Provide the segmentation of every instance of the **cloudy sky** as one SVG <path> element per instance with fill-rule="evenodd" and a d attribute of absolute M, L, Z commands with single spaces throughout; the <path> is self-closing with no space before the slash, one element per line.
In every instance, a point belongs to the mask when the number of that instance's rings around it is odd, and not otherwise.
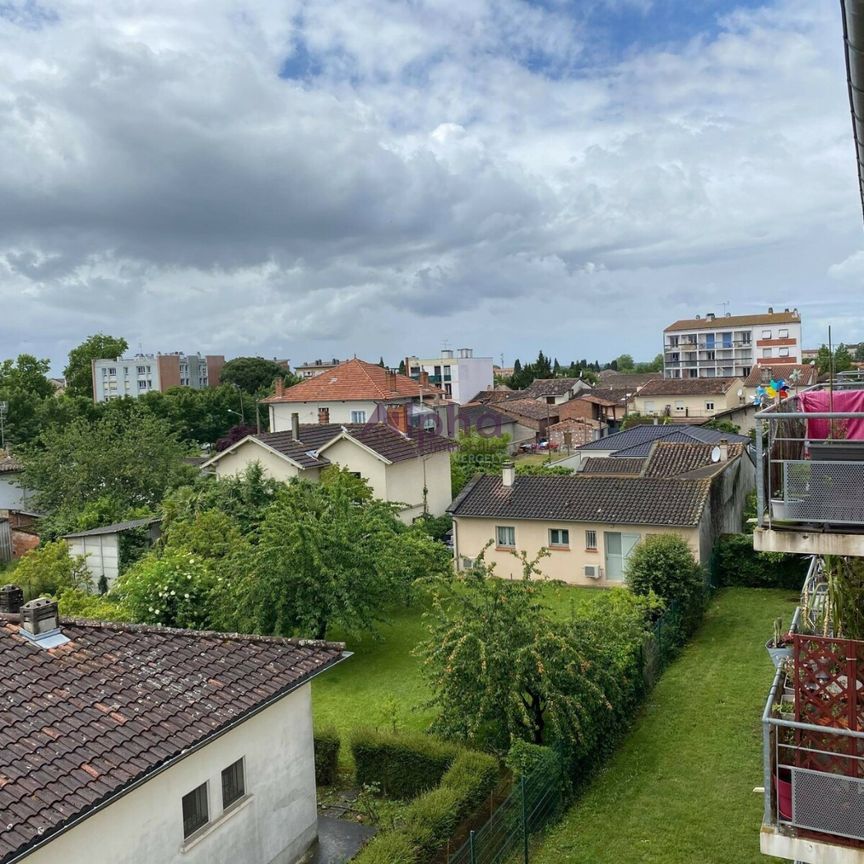
<path fill-rule="evenodd" d="M 837 339 L 864 339 L 864 240 L 845 83 L 839 3 L 827 0 L 309 0 L 0 0 L 0 358 L 27 351 L 51 358 L 59 372 L 69 348 L 97 330 L 125 336 L 133 349 L 278 356 L 300 361 L 333 355 L 388 359 L 463 345 L 511 363 L 543 349 L 560 358 L 655 355 L 663 326 L 681 316 L 797 306 L 802 312 L 807 343 L 819 344 L 831 322 Z"/>

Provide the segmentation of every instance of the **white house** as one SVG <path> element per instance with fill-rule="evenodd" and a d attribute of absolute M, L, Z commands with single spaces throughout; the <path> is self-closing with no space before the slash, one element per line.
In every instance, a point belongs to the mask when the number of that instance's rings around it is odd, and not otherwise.
<path fill-rule="evenodd" d="M 302 424 L 296 423 L 294 431 L 250 435 L 210 459 L 201 467 L 221 477 L 241 475 L 252 463 L 260 463 L 266 476 L 282 481 L 288 481 L 296 477 L 317 482 L 322 469 L 334 464 L 362 476 L 369 484 L 376 498 L 401 505 L 399 517 L 407 523 L 426 512 L 434 516 L 442 515 L 451 501 L 450 452 L 455 446 L 452 440 L 425 430 L 406 430 L 407 416 L 404 411 L 398 414 L 402 429 L 383 423 L 342 424 Z"/>
<path fill-rule="evenodd" d="M 429 358 L 407 357 L 405 361 L 405 369 L 409 377 L 417 381 L 424 380 L 442 390 L 447 398 L 463 404 L 471 400 L 476 393 L 490 389 L 494 382 L 493 361 L 492 357 L 475 357 L 472 348 L 460 348 L 455 353 L 453 349 L 442 349 L 439 357 Z"/>
<path fill-rule="evenodd" d="M 347 656 L 342 644 L 116 624 L 58 620 L 56 603 L 43 599 L 20 606 L 20 589 L 3 588 L 0 622 L 0 659 L 5 673 L 0 680 L 0 778 L 0 863 L 24 861 L 31 864 L 292 864 L 300 860 L 317 838 L 317 818 L 310 680 Z"/>

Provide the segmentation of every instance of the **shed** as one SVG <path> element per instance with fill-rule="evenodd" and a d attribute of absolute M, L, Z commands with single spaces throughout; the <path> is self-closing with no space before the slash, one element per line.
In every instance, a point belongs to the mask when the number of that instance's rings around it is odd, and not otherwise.
<path fill-rule="evenodd" d="M 137 529 L 148 528 L 148 545 L 152 545 L 160 536 L 160 519 L 156 516 L 141 519 L 126 521 L 85 531 L 71 533 L 64 536 L 72 556 L 85 556 L 87 566 L 96 584 L 104 577 L 109 587 L 119 575 L 121 562 L 121 537 L 124 533 Z"/>

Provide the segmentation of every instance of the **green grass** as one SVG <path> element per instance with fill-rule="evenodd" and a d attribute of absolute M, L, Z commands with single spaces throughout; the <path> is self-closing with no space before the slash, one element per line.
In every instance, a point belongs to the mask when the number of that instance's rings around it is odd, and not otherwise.
<path fill-rule="evenodd" d="M 427 602 L 421 602 L 408 609 L 400 608 L 389 614 L 389 623 L 378 626 L 377 635 L 365 634 L 360 637 L 334 632 L 328 638 L 346 642 L 347 649 L 353 652 L 355 656 L 313 681 L 313 709 L 316 726 L 334 726 L 343 736 L 342 763 L 347 764 L 347 735 L 355 728 L 362 726 L 388 727 L 395 722 L 399 729 L 426 729 L 434 715 L 434 710 L 424 706 L 431 694 L 420 674 L 419 659 L 413 655 L 414 648 L 428 636 L 421 616 L 429 607 Z M 580 588 L 554 583 L 542 583 L 540 588 L 544 601 L 555 615 L 564 615 L 573 605 L 589 602 L 602 589 Z"/>
<path fill-rule="evenodd" d="M 712 603 L 703 626 L 692 642 L 664 673 L 624 743 L 566 816 L 540 840 L 531 864 L 698 864 L 765 864 L 758 845 L 763 797 L 752 790 L 762 785 L 760 716 L 773 671 L 764 646 L 775 617 L 790 618 L 797 599 L 792 592 L 754 589 L 725 589 Z"/>

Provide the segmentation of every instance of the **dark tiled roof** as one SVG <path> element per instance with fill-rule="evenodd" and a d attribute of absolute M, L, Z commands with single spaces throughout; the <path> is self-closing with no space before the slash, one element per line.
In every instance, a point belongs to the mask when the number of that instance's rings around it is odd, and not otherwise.
<path fill-rule="evenodd" d="M 638 393 L 639 398 L 654 396 L 663 396 L 723 394 L 727 393 L 732 386 L 738 383 L 739 379 L 733 378 L 666 378 L 649 382 Z"/>
<path fill-rule="evenodd" d="M 539 402 L 534 399 L 528 398 L 524 399 L 508 400 L 504 402 L 496 403 L 497 409 L 505 413 L 510 413 L 530 418 L 534 420 L 557 420 L 559 406 Z"/>
<path fill-rule="evenodd" d="M 627 454 L 633 456 L 646 456 L 651 442 L 661 439 L 682 441 L 693 440 L 709 443 L 717 443 L 724 437 L 730 442 L 748 442 L 749 438 L 745 436 L 722 432 L 714 429 L 696 426 L 682 426 L 658 424 L 642 424 L 613 434 L 581 446 L 580 451 L 594 450 L 609 451 L 618 451 L 629 450 L 639 445 L 649 444 L 644 452 Z"/>
<path fill-rule="evenodd" d="M 752 315 L 726 316 L 710 318 L 686 319 L 677 321 L 667 327 L 664 332 L 669 332 L 701 329 L 716 330 L 721 330 L 733 327 L 800 323 L 800 316 L 795 312 L 781 312 Z"/>
<path fill-rule="evenodd" d="M 112 524 L 85 531 L 71 533 L 63 536 L 67 538 L 73 538 L 121 533 L 130 530 L 143 527 L 148 527 L 162 520 L 158 517 L 149 517 L 145 518 L 132 520 Z"/>
<path fill-rule="evenodd" d="M 345 648 L 340 644 L 75 621 L 60 625 L 70 642 L 53 649 L 39 648 L 18 634 L 19 625 L 0 621 L 0 814 L 0 862 L 5 862 L 56 833 L 61 827 L 99 808 L 113 796 L 246 718 L 250 713 L 291 690 L 340 659 Z"/>
<path fill-rule="evenodd" d="M 354 439 L 391 462 L 403 461 L 436 452 L 453 449 L 456 445 L 453 440 L 426 430 L 412 430 L 407 436 L 386 423 L 365 423 L 361 424 L 304 424 L 299 427 L 301 440 L 308 448 L 316 451 L 345 431 Z M 327 457 L 325 450 L 321 457 Z"/>
<path fill-rule="evenodd" d="M 683 442 L 662 440 L 654 443 L 644 471 L 645 477 L 674 477 L 708 467 L 719 468 L 719 463 L 712 463 L 712 453 L 717 445 L 709 443 Z M 729 459 L 737 458 L 745 451 L 742 443 L 733 443 L 729 445 Z M 621 459 L 613 461 L 631 461 Z"/>
<path fill-rule="evenodd" d="M 271 433 L 261 433 L 253 436 L 298 464 L 305 469 L 319 467 L 325 467 L 330 464 L 329 460 L 315 456 L 310 451 L 316 449 L 312 443 L 307 441 L 297 442 L 290 431 Z M 339 433 L 334 430 L 327 440 Z"/>
<path fill-rule="evenodd" d="M 585 460 L 581 472 L 583 474 L 615 474 L 639 476 L 645 464 L 645 458 L 625 458 L 615 459 L 600 457 L 592 457 Z"/>
<path fill-rule="evenodd" d="M 540 398 L 548 396 L 566 395 L 571 392 L 576 385 L 580 384 L 581 379 L 577 378 L 552 378 L 550 379 L 535 379 L 529 386 L 525 392 L 530 398 Z"/>
<path fill-rule="evenodd" d="M 698 524 L 708 495 L 711 481 L 658 478 L 583 476 L 578 474 L 570 476 L 517 476 L 512 487 L 503 487 L 501 476 L 481 476 L 472 481 L 448 509 L 456 516 L 498 519 L 528 519 L 615 524 L 633 524 L 693 526 Z"/>
<path fill-rule="evenodd" d="M 489 405 L 477 404 L 467 404 L 459 407 L 457 419 L 461 429 L 464 424 L 468 424 L 473 431 L 489 431 L 504 425 L 512 424 L 518 422 L 515 418 L 500 411 Z"/>

